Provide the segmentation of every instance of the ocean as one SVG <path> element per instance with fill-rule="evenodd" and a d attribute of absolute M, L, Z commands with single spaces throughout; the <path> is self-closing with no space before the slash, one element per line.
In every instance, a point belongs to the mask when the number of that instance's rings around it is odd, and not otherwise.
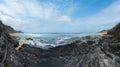
<path fill-rule="evenodd" d="M 22 41 L 20 40 L 24 41 L 23 40 L 29 42 L 30 45 L 37 47 L 46 48 L 55 47 L 56 46 L 68 44 L 73 42 L 77 40 L 80 40 L 81 38 L 81 37 L 89 35 L 96 35 L 96 33 L 82 33 L 84 34 L 80 33 L 56 33 L 42 34 L 44 33 L 40 34 L 30 34 L 26 33 L 28 34 L 24 33 L 18 33 L 20 34 L 16 33 L 18 34 L 14 34 L 14 36 L 17 36 L 19 41 Z"/>

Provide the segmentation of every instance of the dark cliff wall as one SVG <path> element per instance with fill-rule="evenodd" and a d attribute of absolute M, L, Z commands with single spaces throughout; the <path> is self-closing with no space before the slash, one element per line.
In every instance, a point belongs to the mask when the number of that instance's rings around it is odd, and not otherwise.
<path fill-rule="evenodd" d="M 120 41 L 120 23 L 117 24 L 117 25 L 110 30 L 109 30 L 108 34 L 112 35 L 112 39 L 113 41 L 118 40 Z"/>
<path fill-rule="evenodd" d="M 14 55 L 15 51 L 15 45 L 17 45 L 17 41 L 15 41 L 10 37 L 8 33 L 9 31 L 8 32 L 5 30 L 9 30 L 5 28 L 7 27 L 0 21 L 0 67 L 14 67 L 12 65 L 14 64 L 12 62 L 14 61 L 10 59 L 14 58 L 12 56 Z"/>
<path fill-rule="evenodd" d="M 17 31 L 15 30 L 11 27 L 3 24 L 1 20 L 0 21 L 0 28 L 4 28 L 8 33 L 21 33 L 21 31 Z"/>
<path fill-rule="evenodd" d="M 73 43 L 61 46 L 54 47 L 50 49 L 45 49 L 45 50 L 40 48 L 32 47 L 28 45 L 23 45 L 21 49 L 18 51 L 15 50 L 15 48 L 18 44 L 18 42 L 12 39 L 7 32 L 4 24 L 0 23 L 1 24 L 0 27 L 0 67 L 120 67 L 120 43 L 110 43 L 112 42 L 107 39 L 109 38 L 100 38 L 96 37 L 93 39 L 92 37 L 90 40 L 86 40 L 86 42 L 82 41 L 77 41 Z M 110 30 L 109 35 L 110 33 L 113 37 L 113 38 L 120 33 L 119 28 L 119 23 L 117 26 Z"/>

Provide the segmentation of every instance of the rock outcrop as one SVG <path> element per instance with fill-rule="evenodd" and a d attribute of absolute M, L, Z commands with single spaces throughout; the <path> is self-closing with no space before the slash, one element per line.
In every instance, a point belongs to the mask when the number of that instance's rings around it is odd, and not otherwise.
<path fill-rule="evenodd" d="M 54 52 L 50 50 L 44 50 L 40 48 L 36 48 L 28 45 L 23 45 L 23 47 L 20 51 L 16 51 L 15 49 L 18 45 L 18 41 L 15 40 L 11 38 L 6 30 L 5 25 L 1 23 L 0 28 L 0 67 L 61 67 L 65 64 L 63 59 L 60 58 L 57 53 Z"/>
<path fill-rule="evenodd" d="M 72 43 L 68 45 L 59 46 L 51 49 L 54 50 L 61 56 L 67 59 L 68 61 L 68 63 L 64 64 L 66 65 L 62 67 L 120 67 L 120 54 L 119 47 L 120 43 L 111 43 L 110 40 L 109 40 L 106 38 L 97 38 L 96 40 L 96 36 L 95 38 L 93 38 L 85 42 L 81 41 L 79 41 Z"/>
<path fill-rule="evenodd" d="M 6 30 L 6 29 L 5 25 L 1 23 L 1 20 L 0 23 L 0 67 L 11 67 L 12 63 L 11 65 L 12 61 L 12 55 L 14 55 L 15 51 L 14 47 L 17 46 L 17 41 L 16 41 L 11 38 Z M 12 65 L 12 67 L 13 67 L 13 66 Z"/>
<path fill-rule="evenodd" d="M 7 25 L 4 25 L 0 19 L 0 27 L 4 27 L 5 30 L 9 33 L 23 33 L 21 31 L 17 31 L 15 30 L 11 27 Z"/>
<path fill-rule="evenodd" d="M 115 27 L 110 30 L 109 30 L 108 34 L 111 35 L 112 35 L 112 39 L 113 41 L 118 40 L 120 43 L 120 23 L 118 23 Z"/>
<path fill-rule="evenodd" d="M 10 37 L 4 26 L 5 25 L 1 26 L 0 27 L 0 67 L 120 67 L 120 42 L 110 42 L 112 41 L 108 38 L 110 37 L 102 37 L 98 36 L 94 37 L 87 37 L 81 40 L 73 42 L 73 43 L 60 46 L 55 47 L 48 49 L 43 49 L 34 47 L 27 45 L 24 44 L 20 50 L 18 51 L 17 51 L 14 49 L 18 46 L 18 42 Z M 120 29 L 118 28 L 117 28 L 118 30 Z M 117 32 L 116 33 L 117 35 Z"/>

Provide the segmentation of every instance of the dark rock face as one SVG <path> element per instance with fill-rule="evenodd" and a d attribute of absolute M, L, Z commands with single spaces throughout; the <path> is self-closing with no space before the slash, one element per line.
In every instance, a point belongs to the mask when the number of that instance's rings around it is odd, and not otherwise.
<path fill-rule="evenodd" d="M 100 39 L 96 41 L 96 39 L 92 39 L 92 41 L 87 41 L 87 43 L 83 42 L 76 42 L 68 45 L 55 47 L 56 48 L 52 48 L 52 50 L 54 50 L 60 54 L 58 55 L 60 55 L 65 58 L 68 59 L 69 62 L 65 64 L 65 67 L 120 67 L 120 61 L 119 63 L 120 59 L 120 52 L 117 50 L 119 50 L 119 46 L 120 44 L 118 43 L 112 43 L 106 39 L 104 38 L 105 39 Z M 103 40 L 104 40 L 104 42 L 100 42 Z"/>
<path fill-rule="evenodd" d="M 120 23 L 117 24 L 117 25 L 108 32 L 108 34 L 112 35 L 112 39 L 113 41 L 118 40 L 120 43 Z"/>
<path fill-rule="evenodd" d="M 31 38 L 26 38 L 26 40 L 34 40 Z"/>
<path fill-rule="evenodd" d="M 18 61 L 22 63 L 21 66 L 18 65 L 17 67 L 19 66 L 20 67 L 63 67 L 64 63 L 65 65 L 65 60 L 59 57 L 58 53 L 55 52 L 51 50 L 45 50 L 38 48 L 33 47 L 25 45 L 24 45 L 22 49 L 16 53 L 18 53 L 18 55 L 19 59 L 20 57 L 20 61 Z"/>
<path fill-rule="evenodd" d="M 40 48 L 30 47 L 32 46 L 27 45 L 23 45 L 23 47 L 20 51 L 16 51 L 15 48 L 16 47 L 18 46 L 18 42 L 11 38 L 4 27 L 4 25 L 2 26 L 0 26 L 0 67 L 63 67 L 65 60 L 61 59 L 58 55 L 58 54 L 50 50 L 44 50 Z"/>
<path fill-rule="evenodd" d="M 14 48 L 18 46 L 18 42 L 10 37 L 5 28 L 3 27 L 5 26 L 0 26 L 0 67 L 120 67 L 120 42 L 111 42 L 111 40 L 107 37 L 101 38 L 103 37 L 96 37 L 92 38 L 90 37 L 86 39 L 74 42 L 73 43 L 61 46 L 54 47 L 49 49 L 43 49 L 34 47 L 27 45 L 23 45 L 23 47 L 18 51 L 14 50 L 16 49 Z"/>
<path fill-rule="evenodd" d="M 3 24 L 1 20 L 0 21 L 0 27 L 3 28 L 3 26 L 5 30 L 9 33 L 23 33 L 21 31 L 17 31 L 15 30 L 11 27 Z"/>
<path fill-rule="evenodd" d="M 4 27 L 5 26 L 1 23 L 0 24 L 1 24 L 3 25 L 0 25 L 0 67 L 12 67 L 8 65 L 10 65 L 11 64 L 12 66 L 11 62 L 12 62 L 11 57 L 11 55 L 15 53 L 15 49 L 14 49 L 16 44 L 18 43 L 12 39 L 9 35 Z"/>

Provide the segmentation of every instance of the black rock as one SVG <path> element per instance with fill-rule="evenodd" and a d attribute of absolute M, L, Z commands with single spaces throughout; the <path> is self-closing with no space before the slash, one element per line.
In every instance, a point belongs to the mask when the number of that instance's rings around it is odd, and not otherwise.
<path fill-rule="evenodd" d="M 26 38 L 26 40 L 34 40 L 31 38 Z"/>
<path fill-rule="evenodd" d="M 90 39 L 85 42 L 81 40 L 82 41 L 77 41 L 72 43 L 60 46 L 54 47 L 49 49 L 45 49 L 33 47 L 29 45 L 26 45 L 24 44 L 19 51 L 15 50 L 15 49 L 18 45 L 18 41 L 10 37 L 8 33 L 4 27 L 4 25 L 2 26 L 0 26 L 0 67 L 120 67 L 120 42 L 110 42 L 110 40 L 106 37 L 102 39 L 90 38 L 89 37 L 86 39 Z M 102 45 L 99 45 L 100 44 Z"/>
<path fill-rule="evenodd" d="M 7 25 L 4 25 L 0 19 L 0 27 L 5 29 L 8 33 L 23 33 L 21 31 L 17 31 L 11 27 Z"/>
<path fill-rule="evenodd" d="M 120 42 L 120 23 L 117 24 L 117 25 L 110 30 L 109 30 L 108 34 L 111 35 L 112 35 L 112 41 L 116 41 Z"/>

